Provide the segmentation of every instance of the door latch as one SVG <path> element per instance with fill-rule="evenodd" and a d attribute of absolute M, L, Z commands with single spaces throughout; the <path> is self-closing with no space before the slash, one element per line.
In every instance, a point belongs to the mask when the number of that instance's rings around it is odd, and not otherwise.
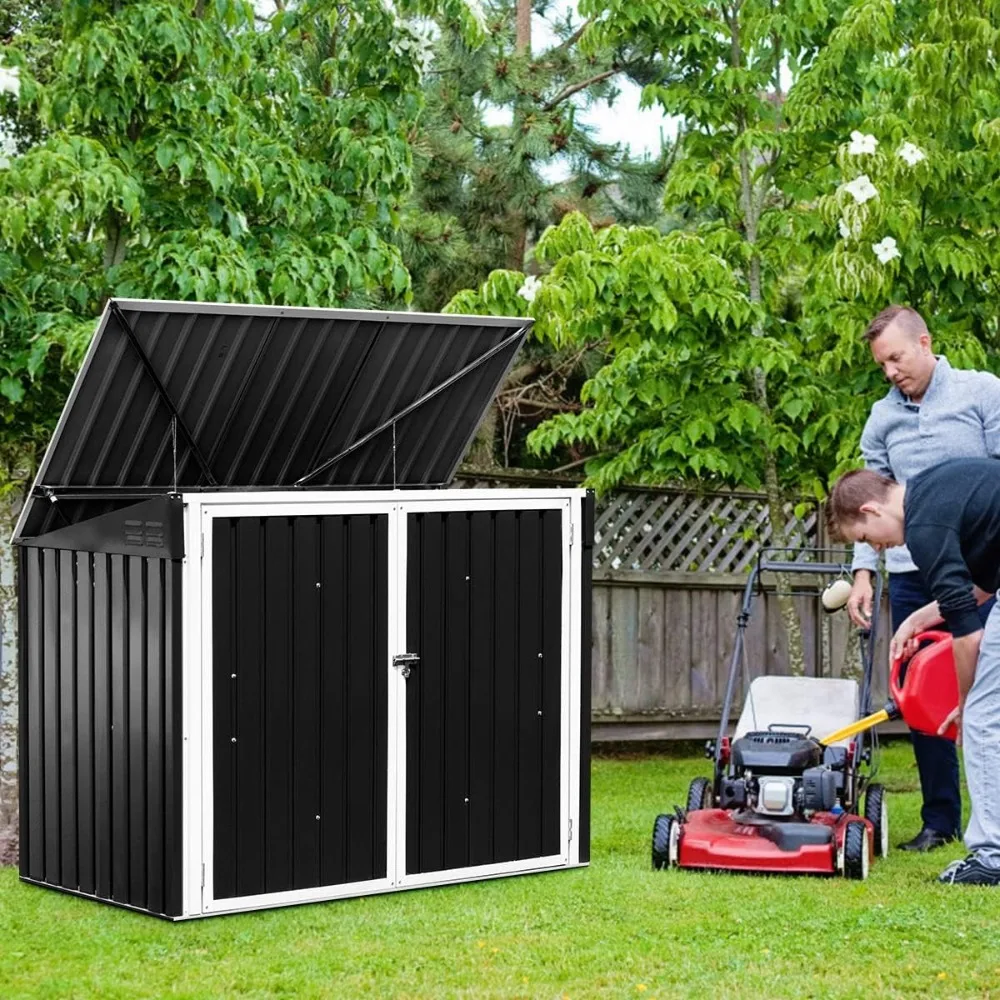
<path fill-rule="evenodd" d="M 413 653 L 402 653 L 393 656 L 393 667 L 399 670 L 404 678 L 408 678 L 411 673 L 411 668 L 416 666 L 420 660 L 420 655 Z"/>

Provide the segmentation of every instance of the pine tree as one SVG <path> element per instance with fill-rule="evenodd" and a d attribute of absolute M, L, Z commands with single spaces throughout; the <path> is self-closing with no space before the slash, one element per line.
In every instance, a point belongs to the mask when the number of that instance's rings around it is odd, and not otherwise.
<path fill-rule="evenodd" d="M 592 102 L 618 100 L 622 78 L 644 83 L 663 76 L 657 60 L 626 49 L 585 54 L 581 49 L 592 23 L 575 21 L 572 11 L 554 25 L 557 43 L 540 48 L 531 44 L 530 15 L 549 13 L 548 0 L 495 0 L 482 15 L 486 44 L 471 48 L 455 30 L 442 24 L 424 91 L 425 108 L 414 136 L 414 191 L 404 215 L 399 243 L 412 280 L 414 307 L 430 311 L 438 310 L 462 289 L 480 285 L 494 269 L 532 270 L 531 248 L 542 232 L 571 212 L 584 213 L 598 228 L 617 222 L 663 224 L 662 190 L 672 159 L 672 144 L 662 141 L 658 157 L 635 159 L 622 147 L 598 141 L 592 128 L 577 120 L 577 111 Z M 532 340 L 484 421 L 468 459 L 477 466 L 547 464 L 523 447 L 528 433 L 551 413 L 576 409 L 579 386 L 601 363 L 592 350 L 559 352 L 549 344 Z"/>
<path fill-rule="evenodd" d="M 425 108 L 414 138 L 415 190 L 405 214 L 400 246 L 413 280 L 415 306 L 438 310 L 461 288 L 478 285 L 496 267 L 524 270 L 530 247 L 544 229 L 571 211 L 581 211 L 599 225 L 619 221 L 653 224 L 661 215 L 662 188 L 669 164 L 669 147 L 653 159 L 635 160 L 620 146 L 599 142 L 592 129 L 576 119 L 578 108 L 594 101 L 614 101 L 619 95 L 617 82 L 626 77 L 643 84 L 660 72 L 655 60 L 627 50 L 583 54 L 580 49 L 591 22 L 576 23 L 572 11 L 554 25 L 559 42 L 539 51 L 532 46 L 528 16 L 548 13 L 548 0 L 495 0 L 483 13 L 487 42 L 478 48 L 469 47 L 452 27 L 442 26 L 432 69 L 425 80 Z M 490 107 L 507 115 L 510 124 L 488 124 Z M 551 181 L 554 166 L 569 174 L 565 180 Z"/>

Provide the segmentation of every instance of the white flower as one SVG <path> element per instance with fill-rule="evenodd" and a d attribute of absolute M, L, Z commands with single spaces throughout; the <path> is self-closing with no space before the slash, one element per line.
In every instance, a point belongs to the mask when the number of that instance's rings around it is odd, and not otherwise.
<path fill-rule="evenodd" d="M 896 241 L 892 236 L 886 236 L 880 243 L 872 244 L 872 250 L 882 264 L 887 264 L 892 260 L 901 257 Z"/>
<path fill-rule="evenodd" d="M 398 56 L 411 59 L 422 78 L 429 68 L 433 59 L 433 48 L 434 36 L 432 27 L 428 24 L 405 23 L 397 19 L 397 28 L 399 33 L 390 43 L 390 49 Z"/>
<path fill-rule="evenodd" d="M 862 174 L 849 183 L 844 185 L 844 189 L 853 197 L 856 203 L 861 204 L 877 196 L 879 192 L 871 182 L 867 174 Z"/>
<path fill-rule="evenodd" d="M 20 84 L 19 74 L 20 70 L 18 66 L 8 67 L 0 65 L 0 95 L 6 92 L 12 94 L 15 98 L 19 96 Z"/>
<path fill-rule="evenodd" d="M 525 279 L 524 283 L 517 293 L 529 303 L 533 302 L 540 287 L 541 283 L 537 277 L 533 275 L 528 275 Z"/>
<path fill-rule="evenodd" d="M 859 237 L 863 228 L 863 224 L 861 218 L 856 218 L 848 224 L 847 218 L 841 217 L 838 221 L 838 229 L 842 238 L 846 240 Z"/>
<path fill-rule="evenodd" d="M 914 166 L 918 163 L 926 158 L 926 154 L 921 149 L 911 142 L 904 142 L 899 149 L 897 155 L 905 161 L 910 166 Z"/>
<path fill-rule="evenodd" d="M 874 135 L 861 133 L 860 131 L 855 130 L 851 132 L 851 141 L 848 148 L 848 153 L 852 155 L 858 155 L 871 154 L 875 153 L 878 142 Z"/>
<path fill-rule="evenodd" d="M 473 18 L 477 23 L 481 30 L 487 32 L 487 26 L 486 15 L 480 0 L 465 0 L 465 4 Z"/>
<path fill-rule="evenodd" d="M 415 37 L 415 46 L 411 49 L 417 69 L 422 78 L 428 71 L 433 60 L 433 45 L 434 41 L 433 32 L 429 25 L 415 25 L 411 29 Z"/>

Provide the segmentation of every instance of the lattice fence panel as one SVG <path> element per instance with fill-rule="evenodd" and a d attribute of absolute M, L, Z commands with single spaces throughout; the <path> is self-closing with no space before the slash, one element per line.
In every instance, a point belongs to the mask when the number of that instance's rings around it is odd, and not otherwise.
<path fill-rule="evenodd" d="M 753 563 L 761 549 L 773 543 L 766 498 L 750 493 L 694 493 L 668 489 L 628 490 L 598 499 L 595 529 L 594 568 L 648 571 L 742 573 Z M 563 485 L 580 485 L 570 480 L 549 480 L 541 475 L 504 473 L 495 476 L 459 474 L 453 485 L 468 488 Z M 803 519 L 796 518 L 791 503 L 784 508 L 789 527 L 788 547 L 818 547 L 818 508 L 812 505 Z"/>
<path fill-rule="evenodd" d="M 666 491 L 633 492 L 608 495 L 599 502 L 595 528 L 594 567 L 626 570 L 700 572 L 742 572 L 754 561 L 762 548 L 773 543 L 766 499 L 746 494 L 697 494 Z M 812 507 L 803 519 L 795 517 L 793 504 L 785 507 L 789 528 L 786 544 L 793 547 L 817 545 L 818 511 Z"/>

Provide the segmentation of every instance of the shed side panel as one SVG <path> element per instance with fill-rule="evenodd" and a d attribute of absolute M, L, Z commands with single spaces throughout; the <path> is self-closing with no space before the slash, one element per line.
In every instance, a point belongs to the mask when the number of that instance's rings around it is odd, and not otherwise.
<path fill-rule="evenodd" d="M 23 623 L 20 667 L 25 726 L 21 780 L 27 807 L 20 875 L 27 879 L 167 915 L 179 915 L 181 879 L 179 850 L 168 858 L 164 845 L 180 845 L 181 818 L 176 790 L 180 777 L 180 565 L 166 560 L 32 547 L 21 549 L 19 591 Z"/>

